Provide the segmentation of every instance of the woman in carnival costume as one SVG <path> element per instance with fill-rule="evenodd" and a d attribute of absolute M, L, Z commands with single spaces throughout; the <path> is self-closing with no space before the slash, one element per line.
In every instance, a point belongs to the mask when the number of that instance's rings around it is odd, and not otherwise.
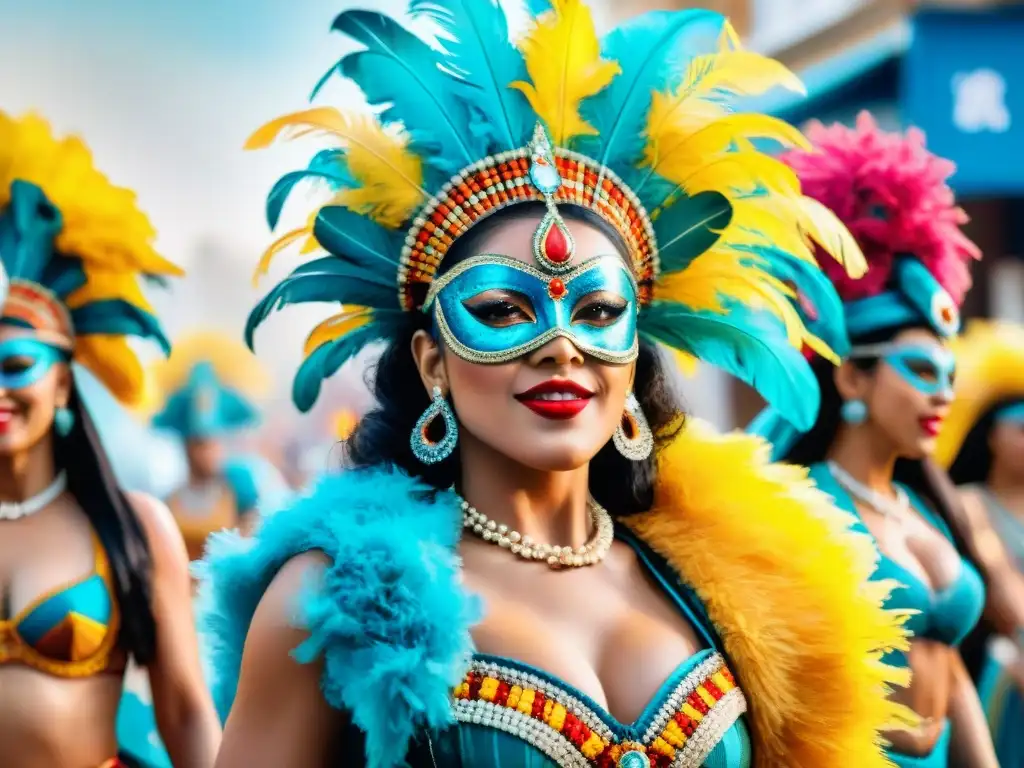
<path fill-rule="evenodd" d="M 144 374 L 127 338 L 150 338 L 167 347 L 160 325 L 140 289 L 139 278 L 178 275 L 180 270 L 153 251 L 153 229 L 129 190 L 113 186 L 94 166 L 86 145 L 74 138 L 58 139 L 38 116 L 15 119 L 0 113 L 0 257 L 10 277 L 10 289 L 0 317 L 0 584 L 0 765 L 43 768 L 120 765 L 114 726 L 129 656 L 148 669 L 160 731 L 176 766 L 211 766 L 220 734 L 215 711 L 201 675 L 184 546 L 169 513 L 156 499 L 119 489 L 75 382 L 72 362 L 85 366 L 126 404 L 140 395 Z"/>
<path fill-rule="evenodd" d="M 978 544 L 974 549 L 991 586 L 985 620 L 965 643 L 963 654 L 969 670 L 978 684 L 1001 765 L 1005 768 L 1024 766 L 1024 706 L 1021 650 L 1024 634 L 1024 498 L 1024 327 L 1006 322 L 974 321 L 954 346 L 958 369 L 956 397 L 939 439 L 936 456 L 961 488 L 964 508 Z"/>
<path fill-rule="evenodd" d="M 226 528 L 240 527 L 248 533 L 254 525 L 259 495 L 256 472 L 251 462 L 239 457 L 226 457 L 225 440 L 244 430 L 253 428 L 260 423 L 259 412 L 252 398 L 267 385 L 266 374 L 252 353 L 237 340 L 217 333 L 205 332 L 192 334 L 176 341 L 170 358 L 155 365 L 154 376 L 156 389 L 166 394 L 166 402 L 152 420 L 153 427 L 174 433 L 184 445 L 188 467 L 187 482 L 165 499 L 184 536 L 190 559 L 199 560 L 209 533 Z"/>
<path fill-rule="evenodd" d="M 828 213 L 803 200 L 792 172 L 752 148 L 754 136 L 803 145 L 800 133 L 768 116 L 731 114 L 725 96 L 798 83 L 780 64 L 742 50 L 722 17 L 708 12 L 657 12 L 633 20 L 599 41 L 588 9 L 576 0 L 559 0 L 535 11 L 517 49 L 498 3 L 475 1 L 413 4 L 444 32 L 442 52 L 378 12 L 345 11 L 334 26 L 366 46 L 336 66 L 384 110 L 376 117 L 316 108 L 276 120 L 253 135 L 249 146 L 264 146 L 286 130 L 327 132 L 341 144 L 316 155 L 310 169 L 285 176 L 269 197 L 272 225 L 289 189 L 302 177 L 326 179 L 335 197 L 270 250 L 298 241 L 328 253 L 290 273 L 252 312 L 249 333 L 282 304 L 340 301 L 342 311 L 313 330 L 292 393 L 299 409 L 311 408 L 322 381 L 371 341 L 387 343 L 373 381 L 378 406 L 362 417 L 347 445 L 347 471 L 323 478 L 308 496 L 266 521 L 253 540 L 215 535 L 203 563 L 218 707 L 229 718 L 218 765 L 515 766 L 885 766 L 879 731 L 901 721 L 906 710 L 888 700 L 889 686 L 905 676 L 879 659 L 906 640 L 899 618 L 881 608 L 887 585 L 866 586 L 876 558 L 870 542 L 793 468 L 768 464 L 764 444 L 743 434 L 726 437 L 679 413 L 657 343 L 732 371 L 755 384 L 793 420 L 808 426 L 816 405 L 813 380 L 798 347 L 810 337 L 779 274 L 824 284 L 798 222 L 856 263 L 857 247 Z"/>
<path fill-rule="evenodd" d="M 923 717 L 917 730 L 892 734 L 891 758 L 900 766 L 964 766 L 997 766 L 977 695 L 957 649 L 979 618 L 985 602 L 985 584 L 975 567 L 958 553 L 967 547 L 954 522 L 957 501 L 949 480 L 928 460 L 952 401 L 955 362 L 947 341 L 959 330 L 959 306 L 970 284 L 968 263 L 981 254 L 959 229 L 967 216 L 956 206 L 946 180 L 955 167 L 927 151 L 922 134 L 912 129 L 905 135 L 880 132 L 870 115 L 862 112 L 855 127 L 814 125 L 808 132 L 813 148 L 788 152 L 783 159 L 798 173 L 805 193 L 835 211 L 859 242 L 869 267 L 857 280 L 835 269 L 823 254 L 822 263 L 842 300 L 850 347 L 840 368 L 823 359 L 813 362 L 822 394 L 820 411 L 810 431 L 795 430 L 770 409 L 750 428 L 773 441 L 776 458 L 809 466 L 817 486 L 859 519 L 859 527 L 873 536 L 881 558 L 873 579 L 902 585 L 893 591 L 887 606 L 906 613 L 914 636 L 909 653 L 893 652 L 887 660 L 911 668 L 914 683 L 896 696 Z M 799 297 L 804 313 L 813 316 L 823 300 L 805 293 Z"/>

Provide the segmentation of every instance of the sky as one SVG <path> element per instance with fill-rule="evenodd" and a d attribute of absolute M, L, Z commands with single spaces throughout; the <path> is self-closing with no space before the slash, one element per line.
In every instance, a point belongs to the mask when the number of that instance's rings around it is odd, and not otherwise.
<path fill-rule="evenodd" d="M 0 109 L 17 114 L 34 109 L 48 118 L 59 133 L 79 133 L 93 149 L 97 165 L 117 183 L 137 190 L 140 205 L 155 222 L 162 252 L 188 269 L 190 276 L 173 291 L 152 296 L 171 336 L 204 324 L 240 335 L 247 312 L 269 287 L 298 263 L 298 256 L 282 254 L 261 288 L 253 288 L 249 277 L 270 237 L 263 213 L 266 193 L 281 174 L 305 165 L 316 148 L 298 141 L 251 153 L 241 149 L 249 133 L 269 119 L 305 107 L 312 86 L 352 45 L 329 27 L 338 12 L 358 5 L 398 16 L 409 0 L 12 0 L 0 0 Z M 287 403 L 290 376 L 299 363 L 303 338 L 316 322 L 331 313 L 331 307 L 288 308 L 266 322 L 256 336 L 256 351 L 276 375 L 279 402 Z M 339 107 L 357 107 L 365 103 L 355 88 L 335 77 L 317 101 Z M 359 389 L 364 373 L 357 364 L 337 375 L 329 391 L 343 393 Z M 283 228 L 304 217 L 302 201 L 286 209 Z M 599 29 L 607 25 L 607 14 L 595 9 Z M 509 9 L 513 32 L 523 15 Z"/>

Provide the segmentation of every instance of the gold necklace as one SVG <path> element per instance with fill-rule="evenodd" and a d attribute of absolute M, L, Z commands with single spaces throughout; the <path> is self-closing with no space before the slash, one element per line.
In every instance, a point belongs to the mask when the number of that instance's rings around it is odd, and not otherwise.
<path fill-rule="evenodd" d="M 593 499 L 588 499 L 588 507 L 594 532 L 590 539 L 581 547 L 561 546 L 538 543 L 503 524 L 499 524 L 482 513 L 466 501 L 462 501 L 463 528 L 488 542 L 500 547 L 525 560 L 546 562 L 553 569 L 588 566 L 602 562 L 609 551 L 614 538 L 614 525 L 610 514 Z"/>

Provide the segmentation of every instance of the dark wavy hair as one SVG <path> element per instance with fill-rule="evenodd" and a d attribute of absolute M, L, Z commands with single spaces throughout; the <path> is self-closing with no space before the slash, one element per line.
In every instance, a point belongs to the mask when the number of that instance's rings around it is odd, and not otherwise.
<path fill-rule="evenodd" d="M 423 386 L 411 352 L 412 338 L 417 331 L 431 329 L 429 314 L 410 311 L 401 330 L 385 349 L 375 367 L 369 373 L 377 406 L 362 418 L 347 443 L 345 461 L 351 467 L 363 467 L 391 464 L 439 489 L 451 488 L 458 479 L 460 462 L 458 446 L 449 458 L 435 465 L 424 465 L 412 454 L 410 436 L 418 419 L 431 403 Z M 591 461 L 590 490 L 596 501 L 619 517 L 647 510 L 653 505 L 656 473 L 656 451 L 648 460 L 636 462 L 621 457 L 610 440 Z M 669 385 L 663 362 L 654 346 L 641 341 L 636 367 L 634 391 L 655 437 L 656 447 L 672 439 L 683 425 L 683 414 Z M 485 235 L 508 221 L 544 211 L 543 203 L 523 203 L 499 212 L 482 221 L 455 243 L 442 262 L 439 275 L 472 255 Z M 614 228 L 588 209 L 563 204 L 558 208 L 565 218 L 583 221 L 599 229 L 615 242 L 621 254 L 627 254 L 626 245 Z M 432 428 L 443 429 L 436 419 Z"/>
<path fill-rule="evenodd" d="M 963 556 L 970 558 L 970 552 L 963 530 L 964 521 L 960 511 L 960 502 L 954 485 L 944 471 L 931 459 L 899 459 L 895 465 L 894 479 L 910 487 L 924 499 L 951 531 L 957 548 Z M 835 369 L 831 362 L 817 357 L 811 364 L 821 392 L 821 404 L 817 418 L 812 428 L 799 439 L 782 458 L 787 462 L 808 466 L 824 461 L 836 437 L 842 420 L 840 413 L 843 401 L 836 386 L 834 377 Z M 855 345 L 868 345 L 888 342 L 905 330 L 932 330 L 924 324 L 905 324 L 900 326 L 870 333 L 853 340 Z M 877 358 L 850 360 L 853 365 L 864 371 L 873 371 L 879 362 Z"/>
<path fill-rule="evenodd" d="M 74 497 L 89 520 L 107 554 L 111 567 L 113 585 L 121 619 L 120 646 L 130 653 L 141 666 L 150 663 L 155 656 L 156 636 L 155 620 L 151 609 L 151 557 L 142 527 L 123 491 L 119 486 L 90 414 L 73 381 L 67 407 L 74 415 L 74 425 L 67 436 L 54 435 L 54 453 L 56 465 L 66 472 L 68 492 Z"/>

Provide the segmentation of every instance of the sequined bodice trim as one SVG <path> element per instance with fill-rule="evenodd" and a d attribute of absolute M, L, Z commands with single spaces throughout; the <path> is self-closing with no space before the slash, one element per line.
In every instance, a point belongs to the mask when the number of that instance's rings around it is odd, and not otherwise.
<path fill-rule="evenodd" d="M 712 653 L 681 679 L 665 699 L 638 740 L 623 738 L 623 729 L 613 727 L 614 720 L 543 677 L 505 664 L 476 659 L 454 695 L 454 714 L 459 723 L 489 726 L 522 738 L 564 768 L 614 768 L 630 751 L 645 756 L 653 768 L 699 768 L 747 708 L 746 700 L 720 654 Z"/>

